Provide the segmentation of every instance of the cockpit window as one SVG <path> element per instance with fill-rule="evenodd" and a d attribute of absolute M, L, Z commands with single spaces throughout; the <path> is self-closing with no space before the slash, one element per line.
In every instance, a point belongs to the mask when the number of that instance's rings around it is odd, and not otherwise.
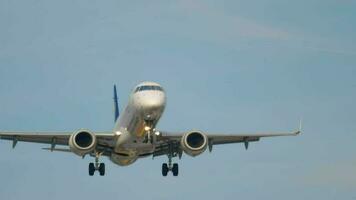
<path fill-rule="evenodd" d="M 151 90 L 159 91 L 163 91 L 163 88 L 159 86 L 155 86 L 146 85 L 138 87 L 135 89 L 135 93 L 141 91 L 146 91 L 150 90 L 153 91 Z"/>

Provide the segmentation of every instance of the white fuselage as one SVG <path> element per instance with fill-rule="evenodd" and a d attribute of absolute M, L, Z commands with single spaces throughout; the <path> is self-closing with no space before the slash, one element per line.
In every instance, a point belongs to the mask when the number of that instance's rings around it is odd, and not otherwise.
<path fill-rule="evenodd" d="M 116 122 L 114 129 L 114 132 L 117 136 L 115 140 L 115 147 L 110 159 L 115 163 L 123 166 L 131 164 L 137 160 L 137 158 L 150 155 L 154 152 L 155 148 L 154 144 L 147 142 L 147 132 L 149 131 L 154 132 L 155 127 L 163 112 L 166 104 L 166 98 L 165 93 L 161 87 L 157 83 L 149 82 L 145 82 L 138 85 L 130 96 L 128 104 Z"/>

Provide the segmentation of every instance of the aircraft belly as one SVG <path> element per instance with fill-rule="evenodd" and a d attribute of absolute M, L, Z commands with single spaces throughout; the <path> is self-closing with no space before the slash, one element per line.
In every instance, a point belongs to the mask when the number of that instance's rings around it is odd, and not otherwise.
<path fill-rule="evenodd" d="M 116 154 L 112 154 L 110 158 L 111 161 L 116 164 L 122 166 L 127 166 L 134 163 L 137 160 L 138 156 L 128 156 Z"/>
<path fill-rule="evenodd" d="M 149 155 L 153 153 L 155 149 L 155 146 L 149 143 L 142 143 L 140 139 L 126 131 L 122 130 L 123 134 L 122 134 L 118 137 L 116 145 L 113 153 L 112 154 L 110 159 L 115 163 L 121 166 L 126 166 L 131 164 L 135 162 L 138 158 L 138 157 L 142 157 L 142 155 Z"/>
<path fill-rule="evenodd" d="M 154 151 L 154 145 L 146 143 L 139 143 L 135 144 L 129 144 L 123 145 L 123 147 L 118 153 L 114 153 L 112 154 L 110 159 L 115 163 L 121 166 L 126 166 L 132 164 L 140 157 L 145 157 L 151 155 Z"/>

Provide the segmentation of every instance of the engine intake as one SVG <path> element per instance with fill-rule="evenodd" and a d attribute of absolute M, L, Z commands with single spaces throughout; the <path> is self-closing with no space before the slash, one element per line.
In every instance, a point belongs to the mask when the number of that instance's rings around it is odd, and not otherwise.
<path fill-rule="evenodd" d="M 69 146 L 71 150 L 71 151 L 80 156 L 82 156 L 86 154 L 91 153 L 96 147 L 97 142 L 96 137 L 94 134 L 88 131 L 82 130 L 79 131 L 72 134 L 69 140 Z"/>
<path fill-rule="evenodd" d="M 189 155 L 194 157 L 198 155 L 199 155 L 205 151 L 208 145 L 208 139 L 206 135 L 200 132 L 198 132 L 194 131 L 196 132 L 191 132 L 184 134 L 181 140 L 181 145 L 184 152 Z"/>

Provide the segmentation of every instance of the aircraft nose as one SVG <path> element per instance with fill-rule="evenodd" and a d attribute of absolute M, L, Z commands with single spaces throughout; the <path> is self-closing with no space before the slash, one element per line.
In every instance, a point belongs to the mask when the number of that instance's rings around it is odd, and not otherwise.
<path fill-rule="evenodd" d="M 142 109 L 145 115 L 145 118 L 148 120 L 154 119 L 160 116 L 163 111 L 165 107 L 165 95 L 163 94 L 156 95 L 158 94 L 154 95 L 147 95 L 146 98 L 143 98 L 141 103 Z"/>
<path fill-rule="evenodd" d="M 153 110 L 160 108 L 165 105 L 165 98 L 163 94 L 158 94 L 160 95 L 147 95 L 146 98 L 143 99 L 142 105 L 145 109 L 150 110 L 152 109 Z"/>

